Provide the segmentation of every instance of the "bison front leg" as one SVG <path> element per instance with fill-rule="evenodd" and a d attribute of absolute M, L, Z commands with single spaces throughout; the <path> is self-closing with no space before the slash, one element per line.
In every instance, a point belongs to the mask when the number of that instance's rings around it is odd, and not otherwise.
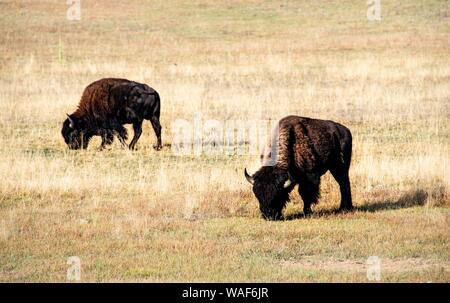
<path fill-rule="evenodd" d="M 304 203 L 304 212 L 305 216 L 306 216 L 312 213 L 311 209 L 311 205 L 317 203 L 318 199 L 320 195 L 320 176 L 307 175 L 300 178 L 298 190 L 301 197 Z"/>
<path fill-rule="evenodd" d="M 102 142 L 101 143 L 100 150 L 102 150 L 108 145 L 112 144 L 113 140 L 114 140 L 114 136 L 112 132 L 108 130 L 101 130 L 100 133 L 101 138 Z"/>
<path fill-rule="evenodd" d="M 142 120 L 139 121 L 134 123 L 133 122 L 134 136 L 129 146 L 130 150 L 134 150 L 135 148 L 135 146 L 140 137 L 142 133 Z"/>

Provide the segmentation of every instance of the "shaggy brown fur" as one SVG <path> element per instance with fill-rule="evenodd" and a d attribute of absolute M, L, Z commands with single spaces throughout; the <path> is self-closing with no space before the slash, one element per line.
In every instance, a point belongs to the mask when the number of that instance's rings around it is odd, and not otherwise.
<path fill-rule="evenodd" d="M 350 166 L 352 149 L 352 136 L 348 128 L 336 122 L 295 116 L 288 116 L 279 121 L 278 130 L 274 133 L 271 145 L 262 156 L 263 167 L 252 176 L 245 174 L 249 182 L 253 184 L 253 190 L 260 203 L 260 209 L 264 218 L 269 219 L 281 219 L 282 210 L 289 199 L 289 193 L 294 188 L 295 184 L 299 184 L 299 192 L 304 202 L 304 214 L 310 214 L 311 203 L 316 203 L 319 197 L 320 177 L 329 170 L 339 184 L 341 193 L 341 202 L 340 209 L 345 210 L 352 208 L 351 193 L 348 171 Z"/>
<path fill-rule="evenodd" d="M 133 124 L 135 134 L 133 139 L 130 144 L 129 148 L 133 149 L 142 132 L 142 123 L 144 119 L 150 120 L 157 136 L 157 142 L 156 149 L 161 149 L 161 127 L 159 122 L 160 112 L 160 101 L 159 94 L 153 89 L 147 85 L 124 79 L 110 78 L 106 78 L 94 82 L 85 88 L 78 106 L 77 110 L 67 118 L 63 125 L 62 134 L 70 149 L 86 148 L 91 137 L 97 135 L 102 136 L 102 147 L 111 143 L 113 139 L 113 135 L 117 135 L 121 143 L 126 146 L 127 133 L 124 124 Z"/>

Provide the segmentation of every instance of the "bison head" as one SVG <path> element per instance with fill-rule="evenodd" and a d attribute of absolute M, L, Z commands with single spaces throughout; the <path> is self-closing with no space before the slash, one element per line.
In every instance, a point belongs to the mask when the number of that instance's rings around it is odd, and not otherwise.
<path fill-rule="evenodd" d="M 84 149 L 87 148 L 88 143 L 89 139 L 87 135 L 86 136 L 85 124 L 83 120 L 67 114 L 67 118 L 64 122 L 61 132 L 66 144 L 68 145 L 69 149 L 74 149 L 74 150 L 82 148 Z"/>
<path fill-rule="evenodd" d="M 282 218 L 282 211 L 286 203 L 289 199 L 289 193 L 295 185 L 287 170 L 279 168 L 275 166 L 264 166 L 256 172 L 253 176 L 250 176 L 245 169 L 245 177 L 253 186 L 253 191 L 259 202 L 261 214 L 265 220 L 278 220 Z"/>

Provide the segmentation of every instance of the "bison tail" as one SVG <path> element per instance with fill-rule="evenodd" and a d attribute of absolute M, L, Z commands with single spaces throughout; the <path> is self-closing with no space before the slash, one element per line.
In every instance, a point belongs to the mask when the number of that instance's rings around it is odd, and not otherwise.
<path fill-rule="evenodd" d="M 339 157 L 339 162 L 341 163 L 348 169 L 350 166 L 352 154 L 352 136 L 349 130 L 347 128 L 346 130 L 343 134 L 339 135 L 335 133 L 334 135 L 334 139 L 336 143 L 336 148 L 338 149 L 337 153 Z"/>
<path fill-rule="evenodd" d="M 155 105 L 153 111 L 153 116 L 157 117 L 159 120 L 160 116 L 160 109 L 161 107 L 160 96 L 156 90 L 154 94 L 155 98 Z"/>

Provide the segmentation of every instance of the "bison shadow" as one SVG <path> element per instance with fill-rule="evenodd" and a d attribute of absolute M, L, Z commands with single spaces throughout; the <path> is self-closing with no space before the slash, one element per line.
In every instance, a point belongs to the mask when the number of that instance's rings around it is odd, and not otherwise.
<path fill-rule="evenodd" d="M 376 212 L 386 210 L 391 210 L 421 206 L 425 205 L 428 197 L 428 193 L 422 189 L 418 189 L 416 190 L 412 190 L 404 193 L 397 199 L 389 199 L 385 200 L 377 201 L 367 204 L 355 206 L 352 211 L 346 211 L 350 213 L 357 211 L 364 212 Z M 337 209 L 325 209 L 314 212 L 308 217 L 318 217 L 334 215 L 345 213 L 340 211 Z M 284 220 L 293 220 L 301 218 L 305 218 L 304 212 L 299 212 L 285 216 Z"/>

